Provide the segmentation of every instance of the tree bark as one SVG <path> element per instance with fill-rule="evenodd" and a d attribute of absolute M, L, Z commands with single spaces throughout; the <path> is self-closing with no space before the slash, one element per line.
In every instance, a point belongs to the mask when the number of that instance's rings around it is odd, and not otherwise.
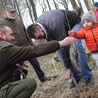
<path fill-rule="evenodd" d="M 51 8 L 48 0 L 46 0 L 46 1 L 48 5 L 50 11 L 51 9 Z"/>
<path fill-rule="evenodd" d="M 84 0 L 86 6 L 88 10 L 89 11 L 90 11 L 94 12 L 92 4 L 90 0 Z"/>
<path fill-rule="evenodd" d="M 70 0 L 71 4 L 74 10 L 76 7 L 78 7 L 76 1 L 74 0 Z"/>
<path fill-rule="evenodd" d="M 37 16 L 35 5 L 33 0 L 29 0 L 29 1 L 31 5 L 33 10 L 34 19 L 36 22 Z"/>
<path fill-rule="evenodd" d="M 56 0 L 53 0 L 54 5 L 57 10 L 59 7 L 59 5 L 54 1 Z"/>

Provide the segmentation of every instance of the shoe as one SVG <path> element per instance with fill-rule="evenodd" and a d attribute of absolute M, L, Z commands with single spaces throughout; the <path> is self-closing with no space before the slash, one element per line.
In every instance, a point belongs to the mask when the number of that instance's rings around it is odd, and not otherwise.
<path fill-rule="evenodd" d="M 51 79 L 51 77 L 44 76 L 44 77 L 40 79 L 41 82 L 45 82 L 46 80 L 50 81 Z"/>
<path fill-rule="evenodd" d="M 94 79 L 95 78 L 91 77 L 90 78 L 86 80 L 86 86 L 91 87 L 93 86 L 95 82 L 94 83 Z"/>
<path fill-rule="evenodd" d="M 72 81 L 69 86 L 70 89 L 74 88 L 75 86 L 74 82 Z M 80 80 L 80 79 L 75 80 L 77 81 L 78 84 Z"/>

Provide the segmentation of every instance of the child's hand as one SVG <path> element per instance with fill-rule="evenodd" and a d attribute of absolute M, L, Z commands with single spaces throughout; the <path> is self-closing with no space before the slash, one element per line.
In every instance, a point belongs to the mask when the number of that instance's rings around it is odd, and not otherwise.
<path fill-rule="evenodd" d="M 69 31 L 68 32 L 69 36 L 71 36 L 75 37 L 76 36 L 76 32 L 71 30 Z"/>
<path fill-rule="evenodd" d="M 71 70 L 72 69 L 67 69 L 66 72 L 67 78 L 70 78 L 72 73 Z"/>

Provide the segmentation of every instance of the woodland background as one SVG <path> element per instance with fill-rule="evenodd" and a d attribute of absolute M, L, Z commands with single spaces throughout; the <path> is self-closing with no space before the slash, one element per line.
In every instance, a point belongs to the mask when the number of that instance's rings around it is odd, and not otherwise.
<path fill-rule="evenodd" d="M 44 82 L 46 83 L 41 83 L 38 78 L 32 67 L 33 66 L 28 66 L 28 68 L 27 68 L 29 71 L 28 78 L 32 78 L 32 77 L 37 80 L 37 84 L 38 84 L 37 88 L 35 92 L 32 96 L 31 98 L 98 98 L 98 69 L 94 69 L 95 63 L 92 58 L 90 54 L 89 54 L 88 58 L 89 64 L 90 67 L 93 72 L 95 80 L 95 86 L 92 88 L 86 88 L 83 83 L 85 82 L 83 82 L 79 84 L 79 88 L 81 89 L 81 94 L 79 95 L 75 89 L 75 88 L 71 90 L 67 88 L 71 80 L 66 77 L 66 71 L 64 66 L 62 66 L 60 62 L 57 62 L 53 61 L 53 54 L 48 54 L 50 55 L 43 56 L 38 58 L 39 61 L 42 69 L 45 73 L 47 76 L 51 76 L 51 80 L 49 81 Z M 17 11 L 17 15 L 18 15 L 21 21 L 22 22 L 23 22 L 26 27 L 32 23 L 34 23 L 39 16 L 46 11 L 48 11 L 54 9 L 61 9 L 72 10 L 76 8 L 77 7 L 82 7 L 80 8 L 84 11 L 82 12 L 90 11 L 94 12 L 92 4 L 93 4 L 94 0 L 0 0 L 0 23 L 4 17 L 4 13 L 3 12 L 6 5 L 9 4 L 14 5 Z M 55 64 L 56 70 L 54 69 L 53 64 Z M 29 65 L 31 65 L 27 62 L 26 60 L 26 64 Z M 38 43 L 40 42 L 44 42 L 42 41 L 38 41 Z"/>
<path fill-rule="evenodd" d="M 69 10 L 67 9 L 71 10 L 76 8 L 77 7 L 81 7 L 81 8 L 83 11 L 84 12 L 88 10 L 89 11 L 93 11 L 93 7 L 92 5 L 94 1 L 95 0 L 0 0 L 0 20 L 1 22 L 4 16 L 4 13 L 3 12 L 6 5 L 9 4 L 14 5 L 17 10 L 17 13 L 21 20 L 24 24 L 26 27 L 32 23 L 34 23 L 38 17 L 40 15 L 46 11 L 54 9 L 64 9 Z"/>

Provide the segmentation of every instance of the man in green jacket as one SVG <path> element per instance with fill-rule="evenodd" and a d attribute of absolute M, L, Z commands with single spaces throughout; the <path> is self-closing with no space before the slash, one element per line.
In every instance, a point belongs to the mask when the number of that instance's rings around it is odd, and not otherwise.
<path fill-rule="evenodd" d="M 14 34 L 15 38 L 14 42 L 13 43 L 18 46 L 26 46 L 33 45 L 33 44 L 30 37 L 28 35 L 26 31 L 26 29 L 22 22 L 22 21 L 19 20 L 16 14 L 17 14 L 16 11 L 16 10 L 13 5 L 8 5 L 4 7 L 6 8 L 5 9 L 4 14 L 5 16 L 2 22 L 1 21 L 1 25 L 5 25 L 10 27 L 12 30 Z M 37 75 L 41 82 L 46 82 L 44 81 L 48 80 L 48 76 L 47 78 L 44 73 L 41 69 L 40 65 L 37 59 L 38 58 L 30 58 L 32 59 L 28 59 L 28 60 L 33 67 Z"/>
<path fill-rule="evenodd" d="M 34 58 L 40 56 L 54 52 L 58 49 L 64 46 L 68 46 L 67 45 L 75 43 L 76 39 L 72 37 L 68 37 L 61 41 L 53 41 L 43 44 L 36 46 L 32 45 L 32 46 L 21 47 L 13 45 L 15 44 L 9 43 L 11 42 L 16 39 L 15 38 L 13 35 L 13 34 L 12 30 L 9 27 L 5 26 L 0 26 L 0 98 L 30 98 L 30 97 L 35 90 L 37 85 L 35 80 L 33 79 L 25 79 L 14 82 L 12 82 L 13 72 L 15 69 L 17 63 L 24 61 L 28 59 Z"/>

